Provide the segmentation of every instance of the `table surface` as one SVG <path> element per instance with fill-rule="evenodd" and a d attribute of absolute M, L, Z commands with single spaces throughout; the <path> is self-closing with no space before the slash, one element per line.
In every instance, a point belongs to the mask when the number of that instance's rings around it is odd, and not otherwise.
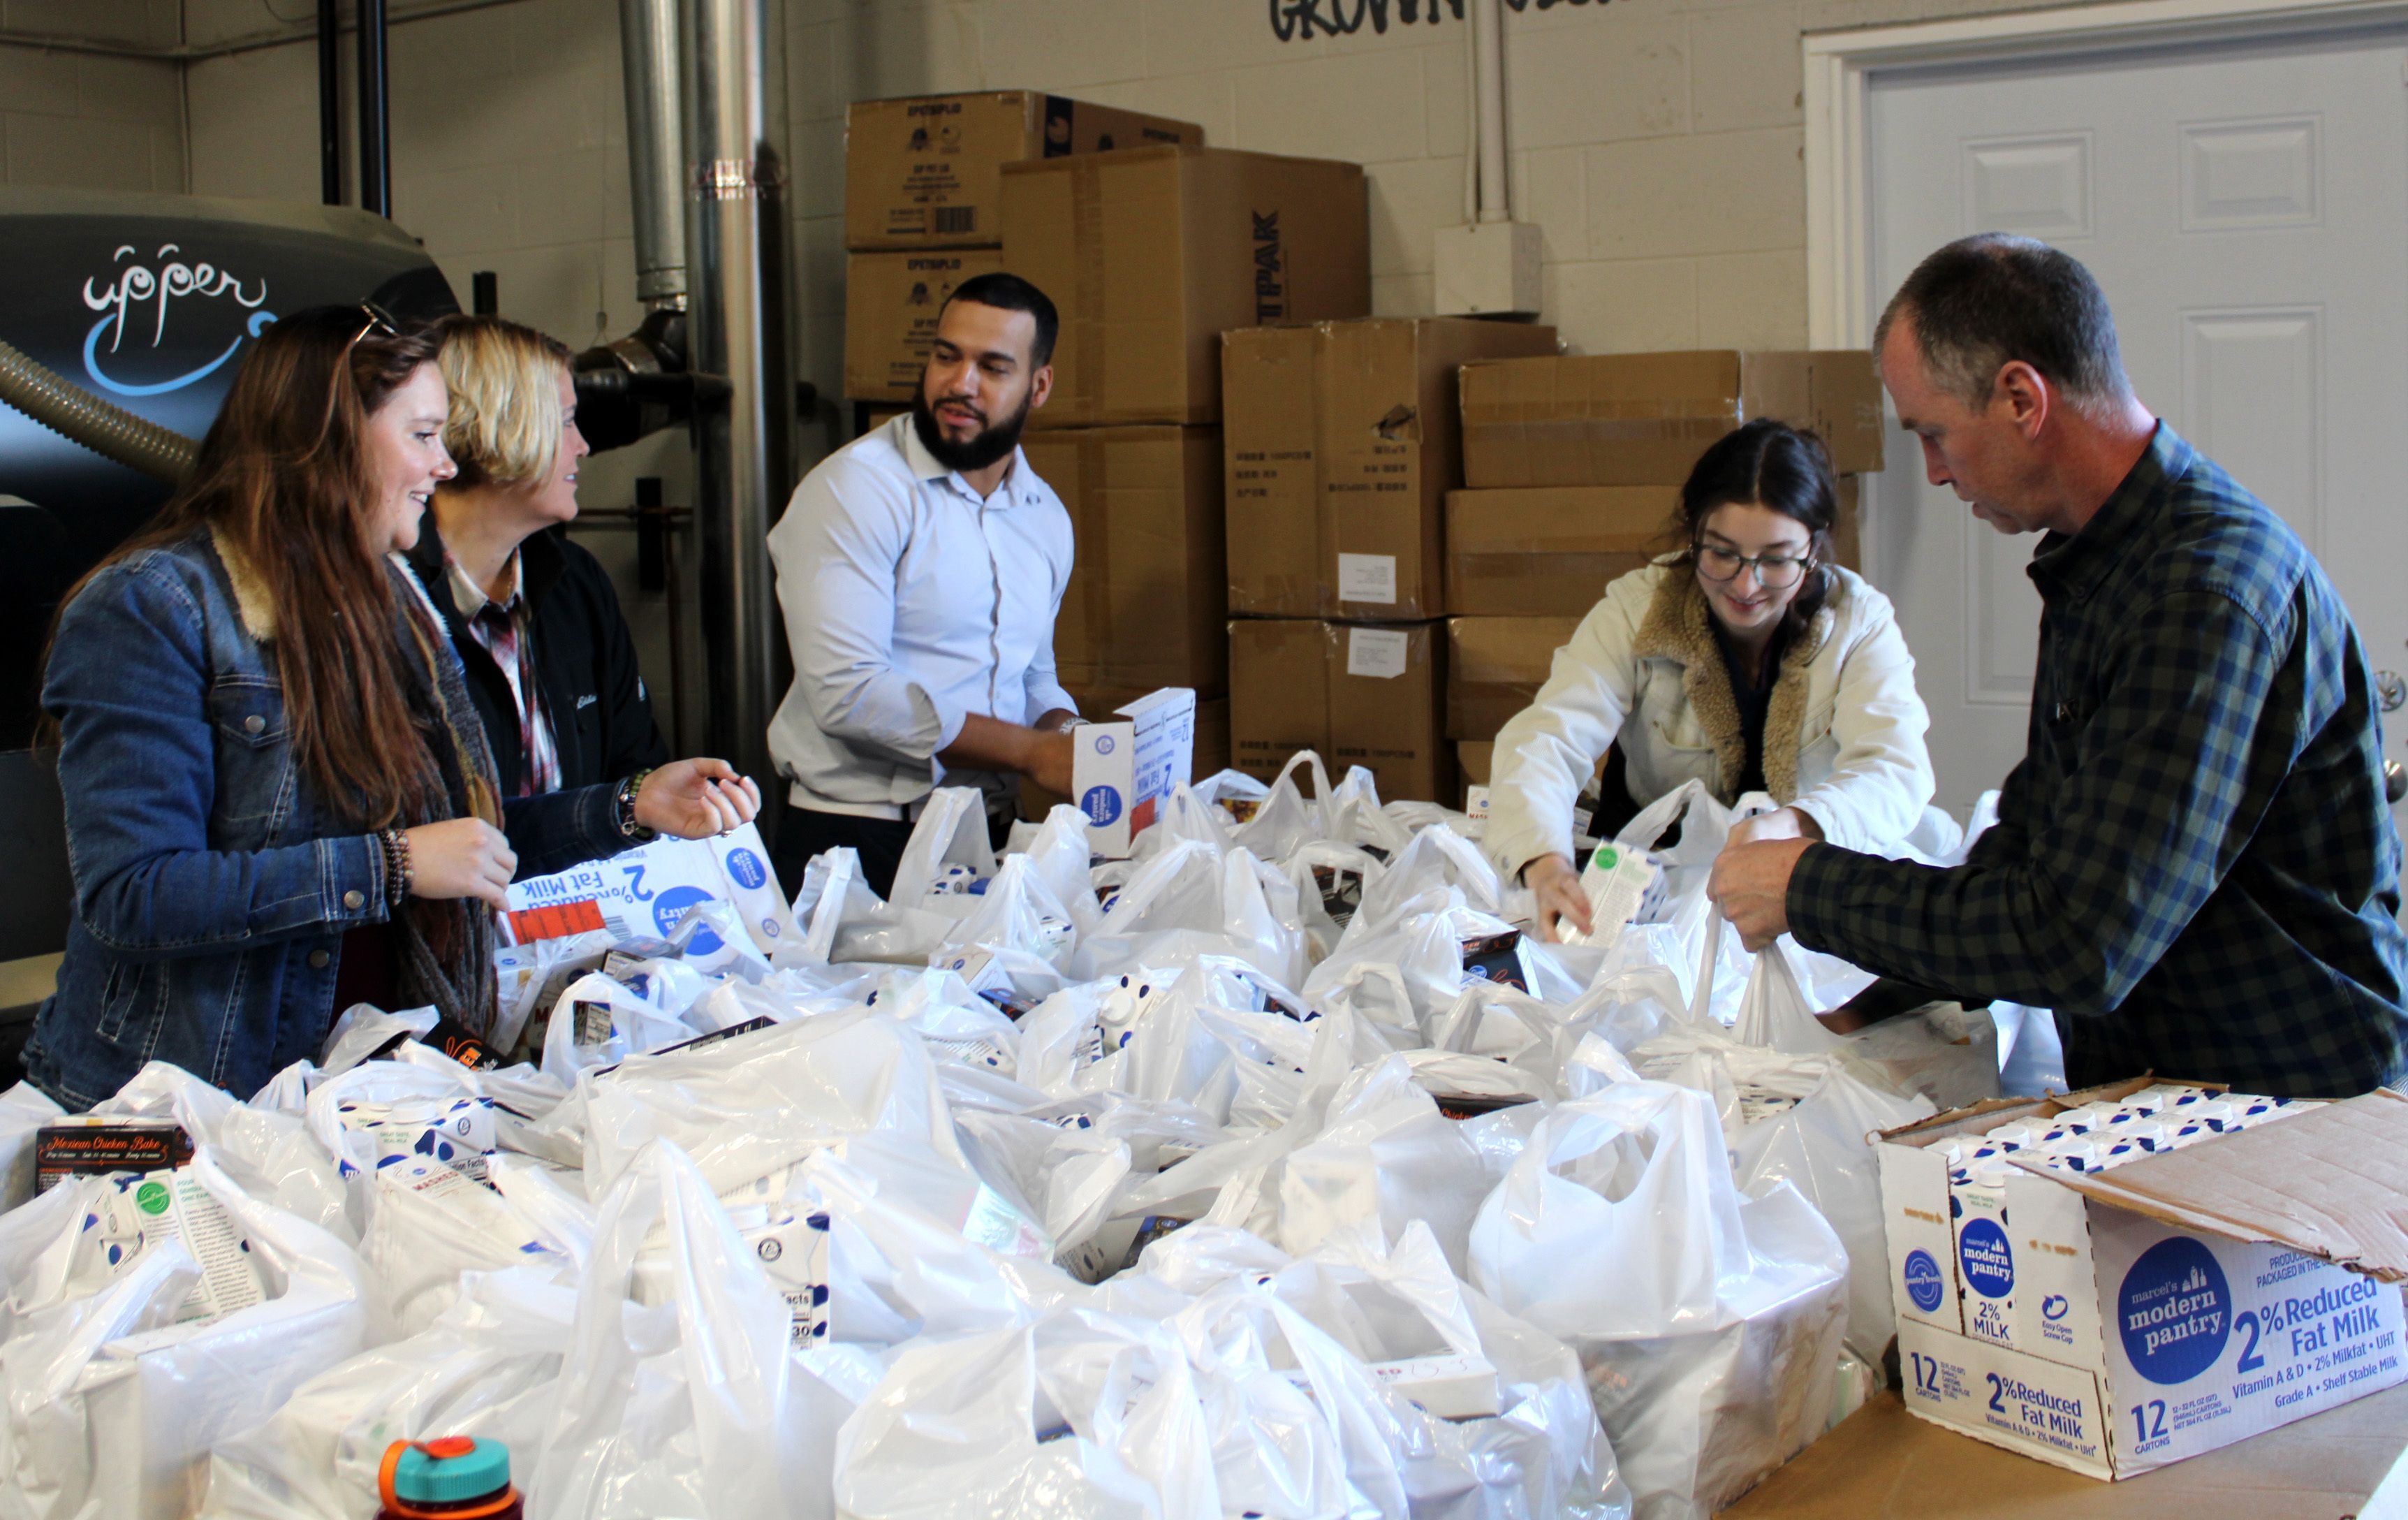
<path fill-rule="evenodd" d="M 2408 1384 L 2223 1448 L 2110 1484 L 1964 1436 L 1909 1413 L 1897 1393 L 1881 1394 L 1721 1514 L 1727 1520 L 2088 1520 L 2094 1516 L 2174 1516 L 2181 1520 L 2373 1520 L 2408 1513 Z"/>

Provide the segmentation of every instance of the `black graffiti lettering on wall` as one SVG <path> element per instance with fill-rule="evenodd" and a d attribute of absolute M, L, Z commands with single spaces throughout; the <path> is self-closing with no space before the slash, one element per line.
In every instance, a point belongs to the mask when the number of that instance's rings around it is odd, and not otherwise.
<path fill-rule="evenodd" d="M 1438 24 L 1443 15 L 1458 22 L 1465 18 L 1465 0 L 1268 0 L 1271 29 L 1280 41 L 1309 40 L 1325 35 L 1331 37 L 1353 36 L 1368 27 L 1375 36 L 1387 34 L 1392 12 L 1399 25 Z M 1561 6 L 1597 6 L 1601 10 L 1610 0 L 1502 0 L 1507 7 L 1517 13 L 1529 10 L 1547 11 Z"/>

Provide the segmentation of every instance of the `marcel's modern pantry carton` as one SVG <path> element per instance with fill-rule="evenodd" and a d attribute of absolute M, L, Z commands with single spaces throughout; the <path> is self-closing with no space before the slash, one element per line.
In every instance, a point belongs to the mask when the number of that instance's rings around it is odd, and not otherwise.
<path fill-rule="evenodd" d="M 2407 1377 L 2399 1282 L 2408 1274 L 2408 1099 L 2386 1091 L 2216 1135 L 2109 1169 L 2070 1170 L 2034 1144 L 2005 1154 L 1987 1136 L 2042 1131 L 2060 1117 L 2128 1103 L 2159 1088 L 2140 1079 L 2056 1099 L 1995 1101 L 1885 1133 L 1878 1148 L 1905 1402 L 1913 1412 L 1976 1437 L 2096 1477 L 2122 1478 L 2202 1453 L 2389 1386 Z"/>

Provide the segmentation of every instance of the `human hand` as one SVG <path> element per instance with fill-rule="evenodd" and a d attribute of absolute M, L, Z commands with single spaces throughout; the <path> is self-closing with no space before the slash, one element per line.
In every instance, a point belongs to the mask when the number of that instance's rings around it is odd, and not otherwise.
<path fill-rule="evenodd" d="M 755 783 L 718 758 L 696 758 L 672 762 L 649 773 L 635 797 L 634 811 L 637 824 L 656 833 L 687 839 L 700 839 L 727 832 L 755 818 L 760 809 L 760 796 Z"/>
<path fill-rule="evenodd" d="M 1815 842 L 1801 838 L 1728 845 L 1714 861 L 1707 890 L 1710 898 L 1740 933 L 1746 950 L 1758 953 L 1788 930 L 1784 896 L 1799 858 Z"/>
<path fill-rule="evenodd" d="M 1057 732 L 1034 731 L 1029 747 L 1029 761 L 1025 773 L 1041 788 L 1057 796 L 1070 796 L 1072 792 L 1075 745 L 1071 733 L 1065 730 Z"/>
<path fill-rule="evenodd" d="M 502 832 L 479 818 L 461 818 L 423 825 L 402 831 L 408 849 L 411 896 L 431 900 L 478 898 L 498 911 L 507 910 L 507 888 L 515 874 L 516 858 Z"/>
<path fill-rule="evenodd" d="M 1540 939 L 1544 942 L 1558 942 L 1562 937 L 1562 925 L 1567 921 L 1584 936 L 1593 932 L 1594 923 L 1590 904 L 1568 856 L 1549 853 L 1530 861 L 1523 869 L 1523 881 L 1532 891 Z"/>

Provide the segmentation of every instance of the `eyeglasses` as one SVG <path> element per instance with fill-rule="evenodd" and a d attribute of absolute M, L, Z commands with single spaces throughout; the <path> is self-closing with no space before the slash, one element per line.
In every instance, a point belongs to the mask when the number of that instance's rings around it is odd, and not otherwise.
<path fill-rule="evenodd" d="M 1724 548 L 1699 543 L 1693 550 L 1698 573 L 1716 582 L 1733 581 L 1744 567 L 1754 569 L 1759 586 L 1769 590 L 1785 589 L 1798 583 L 1813 562 L 1812 558 L 1774 554 L 1746 556 Z"/>
<path fill-rule="evenodd" d="M 394 318 L 382 308 L 372 302 L 358 303 L 357 310 L 366 320 L 362 327 L 346 345 L 346 353 L 361 340 L 372 334 L 383 338 L 396 338 L 401 336 L 400 329 Z"/>

